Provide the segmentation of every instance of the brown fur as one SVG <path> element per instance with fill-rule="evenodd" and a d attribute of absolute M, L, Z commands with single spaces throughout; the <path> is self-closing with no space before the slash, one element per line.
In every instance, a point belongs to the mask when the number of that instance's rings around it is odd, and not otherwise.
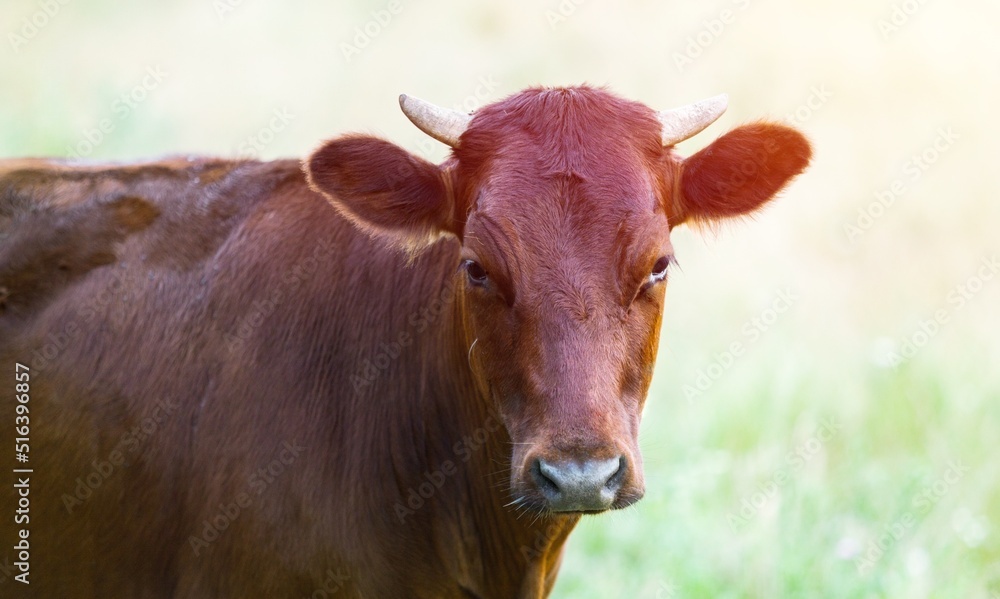
<path fill-rule="evenodd" d="M 296 162 L 174 161 L 131 167 L 77 169 L 29 161 L 0 165 L 0 410 L 13 415 L 15 361 L 31 366 L 31 589 L 3 574 L 16 528 L 7 517 L 1 526 L 0 595 L 50 597 L 307 597 L 325 587 L 331 597 L 543 597 L 552 589 L 564 543 L 580 514 L 550 514 L 524 472 L 530 456 L 629 455 L 628 479 L 614 507 L 629 505 L 642 495 L 641 461 L 635 439 L 656 352 L 664 286 L 639 290 L 658 257 L 670 253 L 669 228 L 686 219 L 739 215 L 758 206 L 805 166 L 809 153 L 779 140 L 781 165 L 764 156 L 762 188 L 742 182 L 725 189 L 696 181 L 682 188 L 699 200 L 672 197 L 684 162 L 658 143 L 658 125 L 648 109 L 587 87 L 564 90 L 531 90 L 480 111 L 452 158 L 438 167 L 385 142 L 354 136 L 327 143 L 305 163 L 312 191 Z M 197 550 L 191 539 L 247 497 L 216 540 Z M 490 288 L 470 288 L 459 261 L 474 256 L 490 274 Z M 10 468 L 0 475 L 2 505 L 14 505 Z M 725 143 L 714 150 L 737 162 L 749 154 Z M 257 471 L 290 456 L 270 482 Z M 15 445 L 10 423 L 0 427 L 0 447 Z"/>

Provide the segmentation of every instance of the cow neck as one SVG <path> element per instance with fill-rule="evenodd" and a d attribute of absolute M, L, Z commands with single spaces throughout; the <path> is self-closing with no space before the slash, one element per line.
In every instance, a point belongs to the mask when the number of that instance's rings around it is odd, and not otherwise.
<path fill-rule="evenodd" d="M 456 284 L 458 293 L 450 294 L 449 321 L 442 329 L 443 376 L 452 383 L 452 392 L 441 398 L 445 403 L 430 409 L 437 416 L 432 422 L 456 422 L 457 427 L 452 438 L 457 440 L 455 445 L 445 449 L 439 460 L 454 460 L 467 500 L 461 503 L 465 512 L 459 515 L 464 539 L 442 539 L 443 542 L 461 543 L 471 538 L 480 542 L 465 546 L 464 554 L 479 552 L 472 561 L 459 560 L 465 563 L 489 564 L 477 572 L 455 573 L 461 578 L 478 579 L 489 587 L 520 579 L 528 587 L 552 588 L 565 540 L 580 518 L 576 516 L 540 517 L 536 514 L 520 513 L 508 505 L 511 500 L 509 492 L 511 440 L 493 401 L 486 390 L 477 385 L 470 363 L 470 355 L 476 348 L 461 290 L 462 280 L 446 278 L 441 285 Z"/>

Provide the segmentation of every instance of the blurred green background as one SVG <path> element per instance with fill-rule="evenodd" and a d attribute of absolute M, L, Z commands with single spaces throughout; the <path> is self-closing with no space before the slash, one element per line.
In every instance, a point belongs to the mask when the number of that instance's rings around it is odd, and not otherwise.
<path fill-rule="evenodd" d="M 532 85 L 600 84 L 659 109 L 728 91 L 731 109 L 720 121 L 679 148 L 690 154 L 733 126 L 762 117 L 792 121 L 810 137 L 816 150 L 812 168 L 759 216 L 712 231 L 676 230 L 672 238 L 683 269 L 671 277 L 659 362 L 642 430 L 648 492 L 634 509 L 585 520 L 570 539 L 555 597 L 925 597 L 1000 598 L 1000 352 L 999 206 L 992 161 L 996 159 L 1000 4 L 991 1 L 725 0 L 686 2 L 567 0 L 486 2 L 194 0 L 126 3 L 98 0 L 5 0 L 0 8 L 0 132 L 0 156 L 66 156 L 115 161 L 187 153 L 271 157 L 304 156 L 323 139 L 353 130 L 379 134 L 435 161 L 445 155 L 444 147 L 420 134 L 397 109 L 399 92 L 470 109 Z"/>

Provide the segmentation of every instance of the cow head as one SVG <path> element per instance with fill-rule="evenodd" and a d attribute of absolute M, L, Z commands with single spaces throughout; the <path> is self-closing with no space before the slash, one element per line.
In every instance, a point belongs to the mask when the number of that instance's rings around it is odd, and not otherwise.
<path fill-rule="evenodd" d="M 644 488 L 637 438 L 641 413 L 653 371 L 668 273 L 675 260 L 669 231 L 683 222 L 708 222 L 749 214 L 765 203 L 808 164 L 811 150 L 803 135 L 788 127 L 762 122 L 738 127 L 687 159 L 677 154 L 672 145 L 704 129 L 726 109 L 723 96 L 662 114 L 594 88 L 529 89 L 467 116 L 402 96 L 403 111 L 420 129 L 454 148 L 448 161 L 435 166 L 388 142 L 370 137 L 346 137 L 328 142 L 309 158 L 306 167 L 312 185 L 355 223 L 416 251 L 441 236 L 453 237 L 462 245 L 455 275 L 460 279 L 457 303 L 473 373 L 480 390 L 495 403 L 512 440 L 510 486 L 515 505 L 543 511 L 576 513 L 621 508 L 640 499 Z"/>

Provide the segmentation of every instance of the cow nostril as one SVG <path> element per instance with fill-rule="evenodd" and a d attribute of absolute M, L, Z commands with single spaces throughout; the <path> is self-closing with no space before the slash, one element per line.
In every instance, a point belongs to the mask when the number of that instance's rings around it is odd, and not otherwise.
<path fill-rule="evenodd" d="M 610 490 L 616 492 L 620 489 L 627 473 L 628 463 L 625 456 L 620 456 L 618 463 L 618 468 L 608 479 L 605 484 L 605 487 Z"/>
<path fill-rule="evenodd" d="M 547 469 L 547 464 L 543 465 L 542 459 L 537 459 L 533 461 L 530 472 L 535 483 L 544 494 L 549 495 L 558 495 L 560 491 L 558 483 L 544 473 L 543 466 Z"/>

